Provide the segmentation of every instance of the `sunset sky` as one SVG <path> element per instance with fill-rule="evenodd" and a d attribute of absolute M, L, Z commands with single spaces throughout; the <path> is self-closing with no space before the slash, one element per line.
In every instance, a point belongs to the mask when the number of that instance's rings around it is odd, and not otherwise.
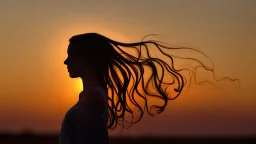
<path fill-rule="evenodd" d="M 92 1 L 86 0 L 6 0 L 0 2 L 0 45 L 0 60 L 1 64 L 0 73 L 0 131 L 11 131 L 16 132 L 26 130 L 38 132 L 49 132 L 58 133 L 65 113 L 78 99 L 78 94 L 82 89 L 81 81 L 77 79 L 70 79 L 66 67 L 63 63 L 67 55 L 68 40 L 72 35 L 89 32 L 97 32 L 118 41 L 125 42 L 131 42 L 140 41 L 143 36 L 152 33 L 164 34 L 156 38 L 176 46 L 187 46 L 195 48 L 207 54 L 214 61 L 216 76 L 221 77 L 240 78 L 242 90 L 240 90 L 237 82 L 224 81 L 220 85 L 224 85 L 224 89 L 219 89 L 210 85 L 193 85 L 176 100 L 170 101 L 165 111 L 156 117 L 145 116 L 143 120 L 121 134 L 138 136 L 143 135 L 256 135 L 256 93 L 255 89 L 256 71 L 256 28 L 256 1 L 252 0 L 151 0 L 140 0 L 136 1 L 128 0 L 96 0 Z M 117 136 L 119 131 L 110 131 L 110 135 Z"/>

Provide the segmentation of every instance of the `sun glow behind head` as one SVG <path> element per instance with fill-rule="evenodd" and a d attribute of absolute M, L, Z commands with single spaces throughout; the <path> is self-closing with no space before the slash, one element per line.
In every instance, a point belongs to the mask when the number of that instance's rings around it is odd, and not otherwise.
<path fill-rule="evenodd" d="M 55 32 L 50 36 L 48 45 L 45 51 L 48 57 L 46 65 L 50 71 L 49 75 L 55 75 L 51 78 L 53 81 L 53 86 L 56 88 L 62 88 L 61 92 L 59 92 L 61 99 L 68 102 L 68 104 L 74 103 L 78 98 L 78 94 L 83 90 L 83 86 L 81 78 L 71 79 L 69 76 L 66 65 L 64 65 L 64 61 L 67 57 L 67 48 L 69 44 L 69 39 L 73 36 L 78 34 L 87 33 L 93 32 L 101 34 L 110 38 L 111 39 L 122 42 L 130 42 L 129 39 L 119 32 L 115 32 L 116 29 L 105 22 L 103 23 L 107 25 L 99 25 L 104 22 L 89 23 L 84 21 L 78 21 L 74 20 L 74 21 L 70 20 L 69 23 L 63 22 L 65 23 L 59 23 L 56 27 Z"/>

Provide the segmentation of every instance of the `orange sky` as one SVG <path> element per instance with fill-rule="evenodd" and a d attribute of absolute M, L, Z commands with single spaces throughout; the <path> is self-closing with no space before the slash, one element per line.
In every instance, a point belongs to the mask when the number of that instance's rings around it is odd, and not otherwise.
<path fill-rule="evenodd" d="M 66 50 L 69 38 L 73 35 L 88 32 L 98 32 L 116 40 L 126 42 L 140 41 L 143 36 L 152 33 L 165 34 L 157 38 L 177 46 L 188 46 L 196 48 L 207 54 L 214 61 L 217 77 L 225 76 L 236 77 L 241 79 L 243 91 L 239 91 L 237 83 L 225 82 L 226 90 L 221 90 L 209 85 L 199 86 L 194 85 L 185 93 L 176 100 L 170 102 L 164 113 L 153 118 L 147 117 L 122 134 L 143 135 L 149 134 L 156 135 L 169 134 L 173 135 L 214 134 L 256 134 L 256 93 L 254 89 L 254 84 L 256 77 L 255 59 L 256 47 L 255 39 L 256 11 L 253 7 L 256 2 L 248 0 L 241 1 L 215 0 L 204 1 L 200 0 L 188 1 L 164 0 L 160 2 L 143 0 L 135 4 L 129 1 L 121 3 L 115 0 L 105 3 L 82 1 L 53 1 L 47 0 L 40 2 L 29 0 L 20 1 L 16 0 L 1 2 L 0 8 L 1 26 L 0 41 L 1 45 L 0 52 L 1 69 L 0 74 L 0 131 L 4 130 L 17 131 L 28 129 L 38 132 L 58 132 L 65 113 L 78 99 L 77 95 L 81 89 L 80 79 L 70 79 L 63 63 L 67 55 Z M 110 135 L 117 135 L 114 131 Z"/>

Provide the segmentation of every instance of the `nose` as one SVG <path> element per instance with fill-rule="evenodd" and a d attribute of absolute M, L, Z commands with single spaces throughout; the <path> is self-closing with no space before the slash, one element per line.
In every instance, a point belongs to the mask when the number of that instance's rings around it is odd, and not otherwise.
<path fill-rule="evenodd" d="M 67 65 L 68 59 L 68 57 L 64 62 L 65 65 Z"/>

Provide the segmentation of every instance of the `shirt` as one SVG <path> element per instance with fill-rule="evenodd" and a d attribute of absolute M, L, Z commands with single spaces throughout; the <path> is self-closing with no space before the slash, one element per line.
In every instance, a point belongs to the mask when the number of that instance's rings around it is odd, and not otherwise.
<path fill-rule="evenodd" d="M 92 144 L 90 143 L 97 144 L 106 144 L 109 142 L 108 135 L 107 125 L 108 117 L 108 110 L 107 99 L 108 97 L 102 89 L 98 87 L 93 89 L 89 92 L 86 94 L 81 93 L 83 96 L 85 103 L 81 103 L 79 101 L 67 111 L 64 118 L 62 122 L 61 131 L 60 129 L 59 143 L 57 144 Z M 92 115 L 93 111 L 87 107 L 86 108 L 86 103 L 89 104 L 91 99 L 89 98 L 102 98 L 104 101 L 104 112 L 100 115 L 95 117 Z M 92 104 L 97 106 L 97 103 L 92 103 Z"/>

